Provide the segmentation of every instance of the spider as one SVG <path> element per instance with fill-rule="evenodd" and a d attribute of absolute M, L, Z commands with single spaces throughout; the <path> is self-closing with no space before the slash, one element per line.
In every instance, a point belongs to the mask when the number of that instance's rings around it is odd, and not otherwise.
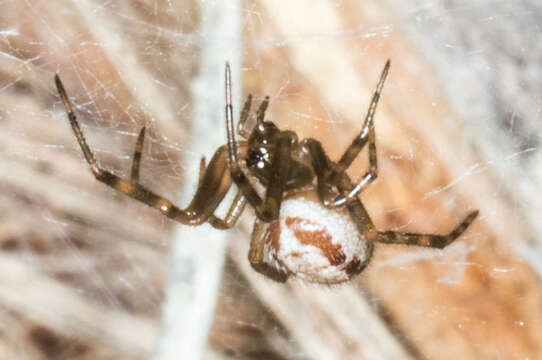
<path fill-rule="evenodd" d="M 278 282 L 285 282 L 291 275 L 311 282 L 331 284 L 345 282 L 361 272 L 368 264 L 373 252 L 375 242 L 412 245 L 442 249 L 459 237 L 479 214 L 477 210 L 471 212 L 447 235 L 409 233 L 394 231 L 378 231 L 358 196 L 377 178 L 378 172 L 375 139 L 374 115 L 390 66 L 388 59 L 380 76 L 361 130 L 338 161 L 329 160 L 320 141 L 308 138 L 299 141 L 296 132 L 281 130 L 272 122 L 264 120 L 270 97 L 265 97 L 255 113 L 256 123 L 251 129 L 247 125 L 253 96 L 248 95 L 241 112 L 236 132 L 244 139 L 238 142 L 235 138 L 232 106 L 230 65 L 226 62 L 225 81 L 227 143 L 218 148 L 207 165 L 204 156 L 200 163 L 198 187 L 192 201 L 184 210 L 165 198 L 154 193 L 139 183 L 139 169 L 145 133 L 144 126 L 137 137 L 129 181 L 123 179 L 99 166 L 81 130 L 60 78 L 56 74 L 55 82 L 75 136 L 95 178 L 116 190 L 152 207 L 171 219 L 187 225 L 199 225 L 206 222 L 218 229 L 228 229 L 234 226 L 248 203 L 254 209 L 256 216 L 248 256 L 251 266 L 258 272 Z M 369 169 L 359 180 L 352 181 L 346 171 L 365 145 L 368 145 Z M 223 219 L 213 214 L 234 182 L 238 192 Z M 254 186 L 258 181 L 265 190 L 265 197 Z"/>

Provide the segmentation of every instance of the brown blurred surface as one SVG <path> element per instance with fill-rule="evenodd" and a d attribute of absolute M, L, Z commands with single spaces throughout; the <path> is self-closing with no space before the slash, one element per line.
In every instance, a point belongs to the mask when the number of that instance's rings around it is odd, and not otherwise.
<path fill-rule="evenodd" d="M 207 348 L 208 359 L 394 359 L 540 359 L 542 305 L 537 265 L 540 224 L 535 219 L 538 178 L 539 97 L 536 47 L 531 44 L 540 32 L 535 25 L 537 6 L 528 2 L 435 3 L 386 1 L 283 1 L 245 1 L 242 6 L 243 52 L 242 74 L 244 94 L 252 93 L 258 101 L 270 94 L 269 119 L 304 136 L 320 139 L 331 158 L 337 159 L 358 130 L 385 59 L 391 58 L 392 68 L 376 115 L 379 180 L 361 197 L 378 228 L 445 234 L 473 208 L 482 213 L 465 235 L 444 251 L 378 245 L 371 266 L 349 284 L 333 287 L 311 286 L 294 280 L 279 286 L 251 271 L 245 258 L 254 214 L 248 210 L 232 237 Z M 199 3 L 190 1 L 128 2 L 56 1 L 54 7 L 45 2 L 13 0 L 0 4 L 0 275 L 0 321 L 5 324 L 0 337 L 0 359 L 146 359 L 159 333 L 170 238 L 174 224 L 153 211 L 93 180 L 70 130 L 52 80 L 56 71 L 62 77 L 89 141 L 103 167 L 128 177 L 133 144 L 141 125 L 149 126 L 142 168 L 142 183 L 159 193 L 175 199 L 186 169 L 179 159 L 195 155 L 184 145 L 191 136 L 191 80 L 200 70 Z M 360 175 L 367 164 L 365 151 L 349 172 L 352 176 Z"/>

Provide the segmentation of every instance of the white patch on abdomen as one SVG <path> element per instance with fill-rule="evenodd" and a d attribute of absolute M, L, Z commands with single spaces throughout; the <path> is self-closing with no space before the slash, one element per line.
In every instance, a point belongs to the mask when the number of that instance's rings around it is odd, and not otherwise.
<path fill-rule="evenodd" d="M 307 281 L 321 283 L 338 283 L 346 281 L 363 270 L 367 263 L 371 250 L 368 243 L 352 221 L 347 210 L 328 209 L 316 201 L 312 201 L 302 197 L 283 200 L 279 219 L 269 223 L 264 235 L 265 241 L 264 254 L 266 263 L 282 271 Z"/>

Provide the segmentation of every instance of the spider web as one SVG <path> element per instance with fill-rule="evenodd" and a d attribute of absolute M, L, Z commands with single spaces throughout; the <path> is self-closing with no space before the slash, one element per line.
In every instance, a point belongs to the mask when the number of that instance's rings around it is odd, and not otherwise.
<path fill-rule="evenodd" d="M 0 262 L 0 319 L 5 328 L 0 339 L 0 359 L 147 359 L 200 358 L 211 359 L 349 359 L 420 358 L 504 359 L 541 357 L 537 346 L 542 332 L 539 278 L 542 271 L 538 190 L 542 175 L 540 142 L 540 6 L 533 1 L 379 1 L 297 0 L 285 4 L 266 0 L 222 3 L 217 1 L 55 1 L 9 0 L 0 2 Z M 369 268 L 349 284 L 333 287 L 312 286 L 294 280 L 282 285 L 271 283 L 250 269 L 246 256 L 254 214 L 248 209 L 237 228 L 228 232 L 179 226 L 94 180 L 76 143 L 53 84 L 54 73 L 61 76 L 91 148 L 103 167 L 127 179 L 137 134 L 143 125 L 147 127 L 141 172 L 141 184 L 183 206 L 194 192 L 201 155 L 209 159 L 225 138 L 223 115 L 223 64 L 227 58 L 233 65 L 236 114 L 245 95 L 252 92 L 258 104 L 266 94 L 272 98 L 267 118 L 301 136 L 319 139 L 332 159 L 337 159 L 358 130 L 383 64 L 390 57 L 393 65 L 376 116 L 379 180 L 361 197 L 378 228 L 402 231 L 446 233 L 472 209 L 479 208 L 481 215 L 460 239 L 443 251 L 379 245 Z M 349 171 L 354 179 L 367 165 L 365 150 Z"/>

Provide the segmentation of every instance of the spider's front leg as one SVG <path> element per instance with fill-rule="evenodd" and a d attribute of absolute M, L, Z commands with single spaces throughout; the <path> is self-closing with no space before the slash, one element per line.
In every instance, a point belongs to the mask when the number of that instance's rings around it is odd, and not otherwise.
<path fill-rule="evenodd" d="M 202 177 L 194 198 L 186 209 L 180 209 L 167 199 L 152 192 L 138 183 L 139 175 L 139 166 L 144 139 L 145 129 L 141 130 L 137 140 L 131 174 L 131 180 L 125 180 L 99 166 L 82 132 L 60 78 L 55 74 L 55 82 L 69 119 L 72 129 L 95 178 L 116 190 L 150 206 L 158 210 L 164 215 L 172 219 L 187 225 L 198 225 L 206 221 L 220 203 L 229 189 L 232 183 L 227 160 L 227 149 L 224 145 L 216 151 Z M 237 145 L 246 146 L 245 142 Z"/>
<path fill-rule="evenodd" d="M 269 184 L 266 191 L 265 200 L 262 199 L 251 184 L 241 168 L 241 161 L 238 155 L 238 150 L 234 132 L 233 115 L 231 92 L 231 72 L 229 64 L 227 62 L 225 76 L 225 85 L 226 105 L 225 109 L 227 133 L 228 163 L 232 179 L 248 202 L 254 209 L 258 217 L 265 222 L 269 222 L 278 218 L 283 194 L 291 162 L 291 152 L 294 145 L 292 133 L 286 131 L 282 132 L 274 139 L 275 143 L 274 149 L 271 155 L 273 159 L 271 172 L 272 176 L 269 180 Z M 263 123 L 263 118 L 268 102 L 267 98 L 261 105 L 257 115 L 259 124 Z"/>

